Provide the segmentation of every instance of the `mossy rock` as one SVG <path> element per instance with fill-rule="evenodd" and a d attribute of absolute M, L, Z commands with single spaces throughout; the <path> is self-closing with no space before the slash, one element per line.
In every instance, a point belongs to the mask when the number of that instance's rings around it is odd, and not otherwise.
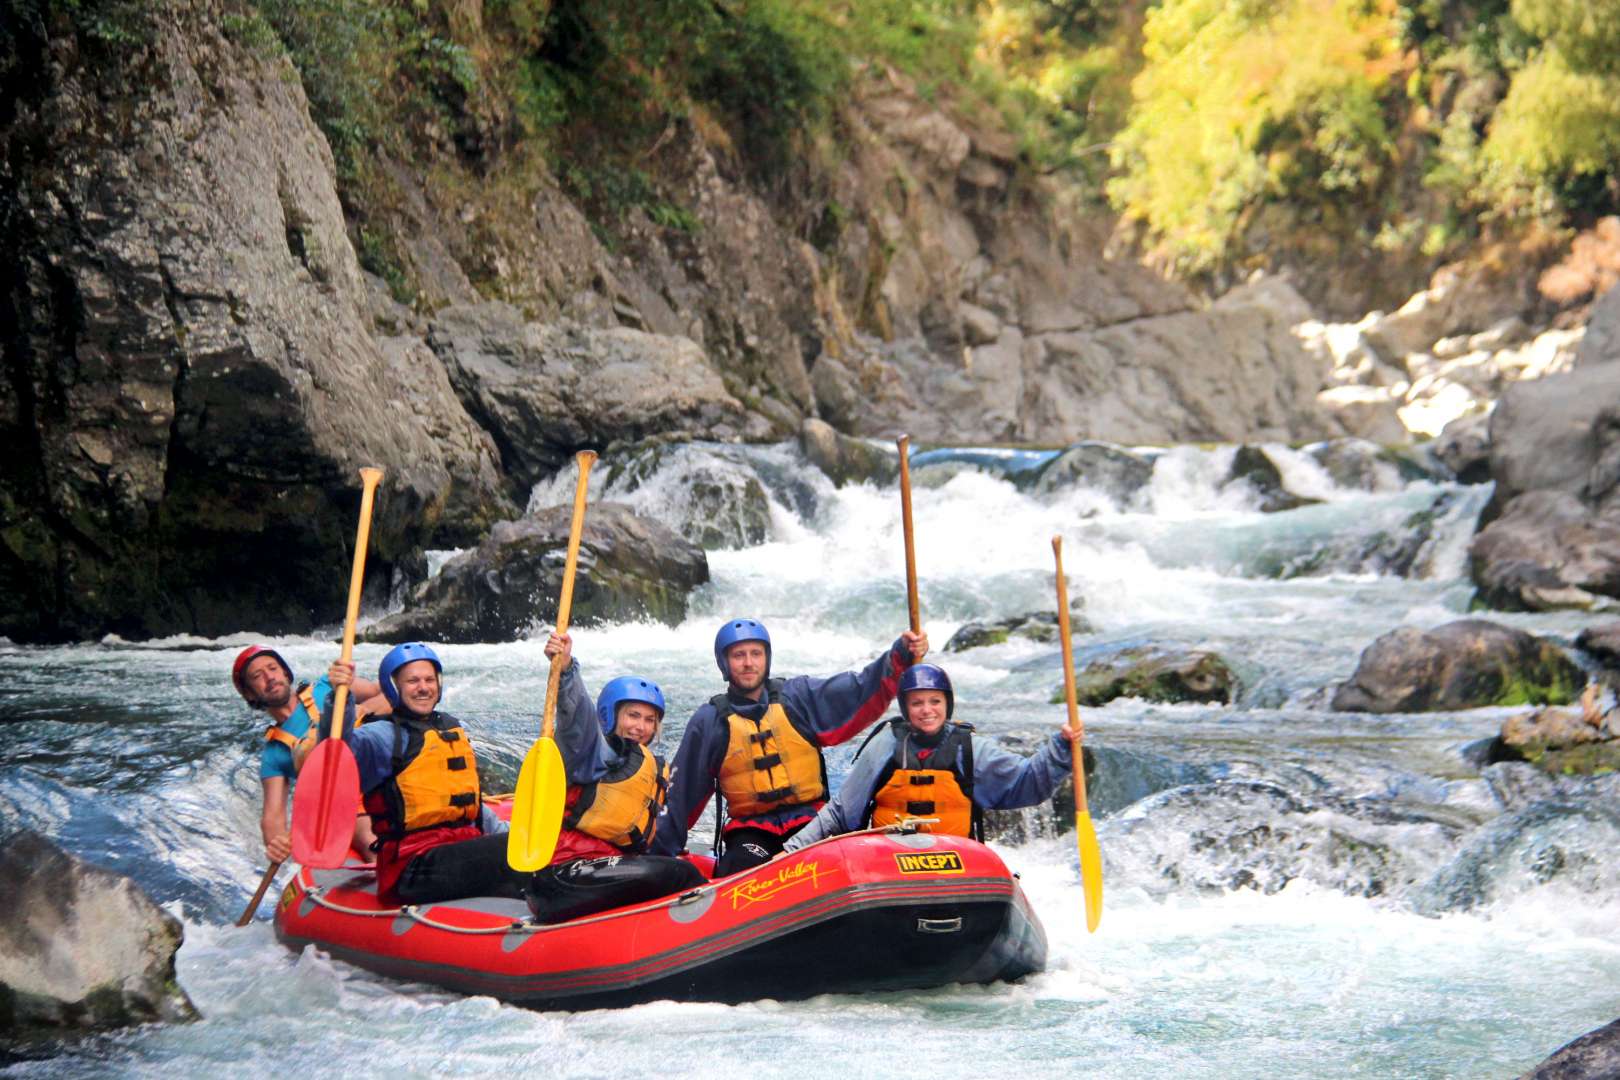
<path fill-rule="evenodd" d="M 1092 662 L 1076 672 L 1076 695 L 1078 704 L 1095 707 L 1117 698 L 1130 697 L 1156 703 L 1174 703 L 1185 702 L 1230 704 L 1238 696 L 1239 680 L 1223 659 L 1215 653 L 1197 649 L 1185 650 L 1149 645 L 1125 649 L 1107 658 Z M 1060 684 L 1051 697 L 1053 704 L 1065 699 L 1065 689 Z"/>
<path fill-rule="evenodd" d="M 954 633 L 944 647 L 945 652 L 961 652 L 976 648 L 1002 644 L 1016 637 L 1042 643 L 1055 643 L 1059 641 L 1059 628 L 1056 613 L 1037 612 L 1005 619 L 992 623 L 972 622 L 965 624 Z M 1071 633 L 1084 634 L 1093 632 L 1093 628 L 1080 616 L 1071 611 Z"/>
<path fill-rule="evenodd" d="M 1620 740 L 1608 740 L 1526 755 L 1527 759 L 1549 774 L 1568 776 L 1597 776 L 1620 771 Z"/>

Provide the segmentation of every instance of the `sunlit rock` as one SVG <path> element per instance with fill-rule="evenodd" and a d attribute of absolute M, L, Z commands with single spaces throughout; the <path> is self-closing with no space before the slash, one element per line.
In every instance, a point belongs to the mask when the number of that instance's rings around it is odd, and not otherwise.
<path fill-rule="evenodd" d="M 1380 637 L 1363 652 L 1354 675 L 1337 689 L 1331 702 L 1334 710 L 1385 713 L 1464 709 L 1490 705 L 1535 704 L 1567 704 L 1585 681 L 1576 665 L 1556 646 L 1523 631 L 1481 619 L 1463 619 L 1426 631 L 1404 626 Z"/>
<path fill-rule="evenodd" d="M 1152 480 L 1153 460 L 1143 454 L 1104 442 L 1083 442 L 1068 448 L 1041 467 L 1033 487 L 1035 494 L 1048 494 L 1080 487 L 1102 492 L 1121 508 L 1131 506 Z"/>
<path fill-rule="evenodd" d="M 1117 698 L 1128 697 L 1153 702 L 1193 702 L 1230 704 L 1237 698 L 1241 688 L 1237 677 L 1220 655 L 1204 650 L 1151 644 L 1124 647 L 1086 662 L 1076 673 L 1076 697 L 1082 705 L 1098 706 Z M 1060 684 L 1050 698 L 1054 703 L 1064 701 L 1065 689 Z"/>

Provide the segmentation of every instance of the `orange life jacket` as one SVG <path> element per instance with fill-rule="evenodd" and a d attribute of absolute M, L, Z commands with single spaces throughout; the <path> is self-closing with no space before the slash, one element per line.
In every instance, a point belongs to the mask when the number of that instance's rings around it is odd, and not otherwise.
<path fill-rule="evenodd" d="M 931 750 L 926 761 L 918 757 L 914 736 L 904 719 L 893 720 L 896 749 L 880 776 L 865 815 L 865 823 L 875 827 L 887 826 L 909 818 L 937 818 L 938 822 L 920 825 L 918 831 L 979 839 L 982 835 L 981 811 L 973 801 L 972 725 L 951 723 L 938 743 Z"/>
<path fill-rule="evenodd" d="M 470 825 L 477 821 L 480 807 L 480 788 L 475 756 L 459 720 L 436 711 L 424 720 L 394 716 L 395 738 L 392 759 L 392 776 L 365 796 L 365 809 L 372 815 L 374 831 L 380 840 L 394 840 L 425 829 Z"/>
<path fill-rule="evenodd" d="M 319 731 L 322 722 L 320 712 L 315 701 L 310 683 L 302 683 L 297 687 L 296 696 L 310 717 L 311 731 Z M 282 743 L 291 751 L 299 741 L 299 737 L 293 736 L 278 722 L 271 725 L 265 732 L 266 741 Z"/>
<path fill-rule="evenodd" d="M 667 773 L 665 763 L 640 745 L 615 735 L 609 737 L 622 755 L 621 763 L 599 780 L 572 788 L 563 825 L 608 843 L 628 853 L 639 853 L 647 850 L 656 829 L 657 819 L 665 800 L 667 788 Z"/>
<path fill-rule="evenodd" d="M 732 819 L 759 815 L 779 808 L 825 801 L 828 793 L 824 762 L 816 744 L 799 731 L 782 705 L 772 700 L 758 722 L 739 715 L 725 695 L 710 699 L 718 717 L 729 725 L 729 741 L 718 773 L 718 785 Z M 774 697 L 781 681 L 769 683 L 769 695 Z"/>

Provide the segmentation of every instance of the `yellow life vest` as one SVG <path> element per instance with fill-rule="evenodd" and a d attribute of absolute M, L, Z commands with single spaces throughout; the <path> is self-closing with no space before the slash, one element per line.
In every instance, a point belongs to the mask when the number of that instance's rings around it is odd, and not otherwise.
<path fill-rule="evenodd" d="M 664 802 L 667 789 L 667 774 L 664 762 L 638 744 L 612 736 L 623 753 L 621 763 L 595 783 L 576 786 L 570 793 L 572 801 L 564 818 L 564 826 L 604 841 L 630 853 L 639 853 L 647 850 L 656 829 L 657 819 Z"/>
<path fill-rule="evenodd" d="M 757 816 L 779 808 L 818 803 L 826 799 L 828 793 L 824 763 L 819 749 L 794 726 L 782 704 L 772 701 L 758 722 L 739 715 L 724 694 L 711 700 L 719 716 L 729 724 L 729 741 L 718 773 L 718 785 L 732 819 Z"/>
<path fill-rule="evenodd" d="M 391 777 L 365 796 L 366 809 L 372 814 L 375 833 L 386 841 L 428 828 L 468 825 L 478 820 L 480 805 L 480 788 L 475 755 L 458 719 L 435 711 L 426 722 L 392 717 L 395 734 Z"/>
<path fill-rule="evenodd" d="M 297 687 L 296 696 L 310 717 L 310 731 L 315 732 L 319 730 L 322 722 L 320 712 L 316 704 L 311 686 L 306 682 Z M 298 744 L 299 738 L 291 735 L 279 722 L 270 726 L 265 733 L 266 741 L 282 743 L 291 751 Z"/>
<path fill-rule="evenodd" d="M 981 812 L 973 801 L 972 726 L 953 723 L 927 759 L 940 764 L 932 767 L 920 759 L 909 727 L 903 719 L 895 722 L 895 751 L 879 780 L 866 814 L 867 823 L 875 827 L 891 825 L 908 818 L 937 818 L 938 822 L 920 825 L 918 831 L 979 839 L 982 833 Z"/>

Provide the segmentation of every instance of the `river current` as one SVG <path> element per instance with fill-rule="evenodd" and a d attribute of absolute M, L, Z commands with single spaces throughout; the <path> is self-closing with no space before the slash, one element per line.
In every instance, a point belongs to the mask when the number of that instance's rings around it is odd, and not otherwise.
<path fill-rule="evenodd" d="M 956 654 L 942 648 L 961 624 L 1054 609 L 1050 537 L 1062 534 L 1081 658 L 1141 642 L 1213 649 L 1237 671 L 1244 687 L 1235 706 L 1156 705 L 1127 699 L 1086 711 L 1087 737 L 1101 759 L 1092 799 L 1105 863 L 1105 914 L 1098 934 L 1086 933 L 1073 839 L 1030 815 L 1032 839 L 996 845 L 1021 879 L 1051 939 L 1049 970 L 1020 983 L 737 1005 L 659 1003 L 610 1012 L 540 1013 L 385 980 L 309 951 L 295 956 L 274 941 L 268 900 L 252 927 L 230 927 L 262 871 L 256 760 L 262 725 L 229 686 L 230 658 L 258 635 L 34 648 L 0 642 L 0 715 L 9 744 L 0 765 L 0 833 L 29 825 L 79 856 L 126 872 L 186 923 L 178 976 L 205 1019 L 37 1046 L 5 1075 L 216 1076 L 747 1075 L 751 1078 L 1080 1075 L 1095 1077 L 1493 1077 L 1518 1075 L 1565 1041 L 1620 1015 L 1620 822 L 1611 787 L 1520 795 L 1501 765 L 1483 771 L 1467 747 L 1496 733 L 1508 709 L 1390 716 L 1330 712 L 1323 689 L 1348 677 L 1370 641 L 1397 626 L 1432 627 L 1467 613 L 1466 544 L 1489 491 L 1385 474 L 1341 488 L 1308 452 L 1272 447 L 1291 488 L 1321 502 L 1267 515 L 1249 487 L 1223 484 L 1232 448 L 1157 451 L 1151 483 L 1125 495 L 1075 486 L 1037 495 L 1022 479 L 1041 456 L 989 451 L 918 471 L 915 512 L 922 612 L 935 654 L 957 683 L 957 715 L 990 734 L 1044 731 L 1062 723 L 1058 646 L 1020 639 Z M 628 670 L 659 680 L 672 704 L 662 744 L 671 751 L 688 714 L 721 686 L 709 647 L 720 619 L 753 616 L 771 627 L 776 674 L 824 674 L 860 665 L 887 647 L 907 619 L 898 502 L 893 486 L 834 487 L 791 448 L 685 448 L 633 490 L 596 492 L 667 518 L 690 512 L 685 452 L 734 477 L 757 477 L 770 494 L 770 538 L 756 547 L 709 552 L 712 576 L 680 628 L 640 623 L 575 629 L 576 650 L 590 688 Z M 493 790 L 507 790 L 537 729 L 546 676 L 537 626 L 531 641 L 443 648 L 447 709 L 468 720 Z M 336 656 L 334 627 L 273 641 L 305 678 Z M 1488 615 L 1568 644 L 1581 615 Z M 1421 551 L 1401 577 L 1373 554 L 1423 529 Z M 536 489 L 534 505 L 565 501 L 573 481 L 567 475 Z M 829 756 L 836 783 L 853 747 Z M 360 646 L 363 670 L 384 650 Z"/>

